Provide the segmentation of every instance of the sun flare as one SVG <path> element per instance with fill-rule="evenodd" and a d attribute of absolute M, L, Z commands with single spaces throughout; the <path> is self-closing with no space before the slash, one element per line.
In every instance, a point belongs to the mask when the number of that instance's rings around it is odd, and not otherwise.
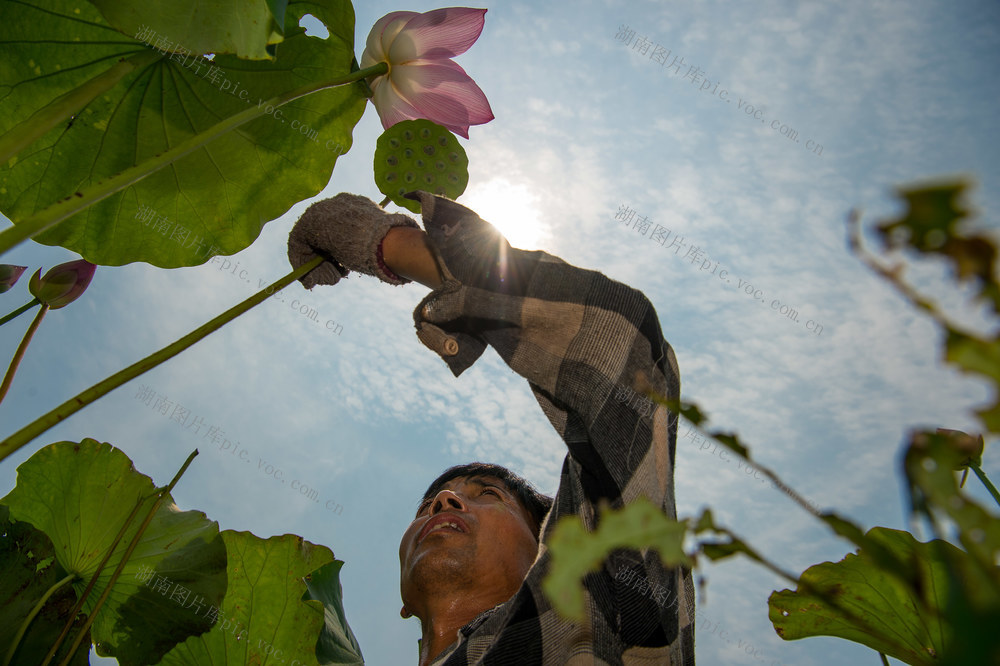
<path fill-rule="evenodd" d="M 548 228 L 540 220 L 538 214 L 538 199 L 525 184 L 511 182 L 504 178 L 495 178 L 485 183 L 469 188 L 460 198 L 460 203 L 475 211 L 478 215 L 492 224 L 504 235 L 513 247 L 530 250 L 543 249 L 541 245 L 548 235 Z"/>

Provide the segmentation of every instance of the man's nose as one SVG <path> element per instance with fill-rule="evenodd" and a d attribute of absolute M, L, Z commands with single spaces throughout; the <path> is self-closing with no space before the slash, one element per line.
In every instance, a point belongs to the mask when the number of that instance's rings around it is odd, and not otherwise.
<path fill-rule="evenodd" d="M 461 511 L 467 511 L 462 498 L 451 490 L 443 489 L 435 496 L 432 502 L 430 511 L 431 515 L 435 514 L 445 509 Z"/>

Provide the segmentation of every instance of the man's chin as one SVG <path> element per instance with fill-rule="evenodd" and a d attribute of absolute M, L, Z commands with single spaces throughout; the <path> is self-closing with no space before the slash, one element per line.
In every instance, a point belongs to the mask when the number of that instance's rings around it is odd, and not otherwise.
<path fill-rule="evenodd" d="M 474 555 L 464 548 L 450 547 L 446 544 L 428 544 L 424 541 L 413 555 L 415 559 L 410 568 L 410 583 L 425 590 L 431 591 L 454 587 L 462 587 L 477 580 Z"/>

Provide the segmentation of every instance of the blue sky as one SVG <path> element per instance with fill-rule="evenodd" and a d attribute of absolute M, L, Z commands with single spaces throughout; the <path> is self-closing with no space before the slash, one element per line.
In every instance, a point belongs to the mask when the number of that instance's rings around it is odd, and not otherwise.
<path fill-rule="evenodd" d="M 987 386 L 942 365 L 938 331 L 846 250 L 845 218 L 857 206 L 868 223 L 900 211 L 892 187 L 949 175 L 970 174 L 978 184 L 967 199 L 987 228 L 999 207 L 996 111 L 1000 102 L 1000 6 L 993 2 L 596 2 L 508 2 L 488 2 L 484 35 L 458 61 L 486 92 L 497 119 L 469 131 L 470 184 L 461 201 L 504 230 L 515 246 L 539 248 L 642 289 L 653 302 L 680 364 L 683 396 L 702 405 L 717 426 L 738 429 L 756 456 L 816 505 L 837 508 L 864 524 L 907 529 L 898 471 L 901 441 L 911 427 L 977 428 L 970 410 L 990 397 Z M 193 448 L 202 451 L 173 494 L 182 509 L 198 508 L 225 527 L 267 536 L 291 532 L 330 547 L 341 560 L 346 614 L 370 665 L 415 663 L 419 626 L 399 617 L 397 545 L 424 488 L 444 467 L 474 459 L 507 464 L 553 494 L 565 450 L 522 381 L 490 351 L 458 380 L 413 334 L 411 311 L 427 290 L 415 285 L 397 288 L 354 274 L 336 286 L 306 291 L 296 284 L 192 348 L 70 418 L 0 465 L 0 495 L 13 486 L 15 466 L 48 442 L 92 437 L 121 447 L 159 485 L 167 482 Z M 267 225 L 253 246 L 224 262 L 170 271 L 139 264 L 99 269 L 87 294 L 71 307 L 48 314 L 0 411 L 3 433 L 188 332 L 288 270 L 285 247 L 288 232 L 308 201 Z M 790 570 L 843 558 L 850 545 L 827 535 L 780 493 L 687 437 L 682 423 L 676 470 L 677 513 L 687 517 L 710 505 L 720 520 Z M 831 638 L 782 642 L 768 622 L 766 597 L 786 585 L 758 566 L 732 560 L 700 570 L 707 582 L 699 599 L 705 618 L 696 637 L 699 663 L 821 666 L 879 662 L 875 652 Z M 344 190 L 381 200 L 372 180 L 371 155 L 382 125 L 369 107 L 321 198 Z M 941 264 L 922 261 L 907 276 L 968 326 L 987 330 L 984 313 L 951 287 Z M 357 55 L 372 23 L 394 9 L 426 11 L 440 4 L 369 2 L 357 7 Z M 36 269 L 76 258 L 65 250 L 28 243 L 2 259 Z M 12 353 L 28 322 L 25 317 L 0 329 L 0 348 Z M 153 406 L 182 405 L 201 428 L 184 427 Z M 27 300 L 27 276 L 2 298 L 6 312 Z M 211 440 L 219 432 L 248 452 L 243 460 Z M 645 232 L 616 218 L 627 210 L 651 223 Z M 1000 463 L 988 442 L 985 468 L 1000 480 Z M 292 489 L 292 480 L 316 490 L 318 503 Z M 657 225 L 671 231 L 663 245 L 651 236 Z M 799 312 L 798 322 L 780 313 L 783 304 Z M 971 494 L 989 499 L 974 479 Z"/>

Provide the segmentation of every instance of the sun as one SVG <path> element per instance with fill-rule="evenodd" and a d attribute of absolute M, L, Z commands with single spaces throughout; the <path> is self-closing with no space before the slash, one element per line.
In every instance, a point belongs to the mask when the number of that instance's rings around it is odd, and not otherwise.
<path fill-rule="evenodd" d="M 520 183 L 513 183 L 505 178 L 495 178 L 483 184 L 469 187 L 460 198 L 460 203 L 476 212 L 481 217 L 494 225 L 507 239 L 512 247 L 530 250 L 542 249 L 541 244 L 548 235 L 548 227 L 541 222 L 538 213 L 538 197 L 533 194 L 527 185 Z"/>

